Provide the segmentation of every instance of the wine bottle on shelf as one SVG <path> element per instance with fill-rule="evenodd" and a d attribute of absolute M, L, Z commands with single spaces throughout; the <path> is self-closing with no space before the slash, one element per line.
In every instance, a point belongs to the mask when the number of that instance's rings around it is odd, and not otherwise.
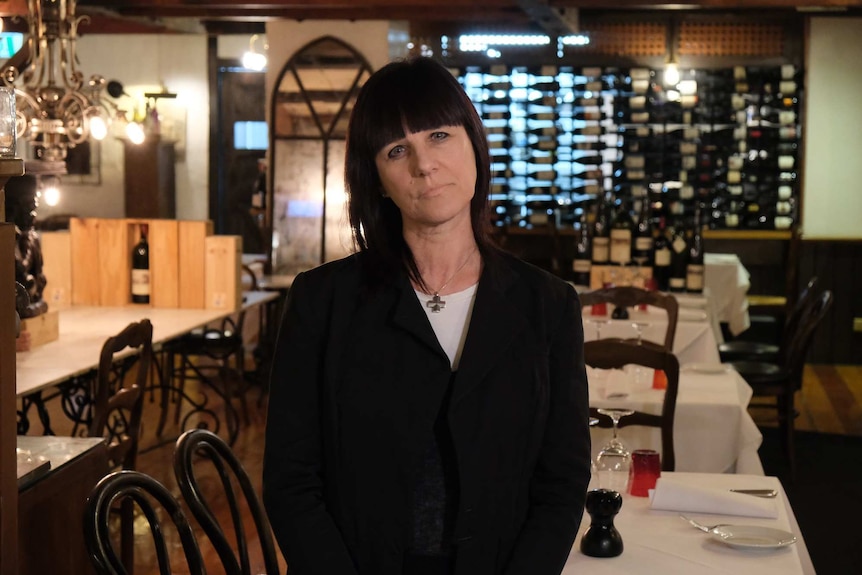
<path fill-rule="evenodd" d="M 148 228 L 147 224 L 140 224 L 139 228 L 140 232 L 140 239 L 133 249 L 132 254 L 131 285 L 131 294 L 133 303 L 141 303 L 146 304 L 150 302 L 150 269 L 148 239 L 147 241 Z"/>
<path fill-rule="evenodd" d="M 654 231 L 653 251 L 654 255 L 653 276 L 656 281 L 656 288 L 661 291 L 668 292 L 672 257 L 670 243 L 668 239 L 664 216 L 659 221 L 659 227 Z"/>
<path fill-rule="evenodd" d="M 693 293 L 702 293 L 704 285 L 704 249 L 701 231 L 702 227 L 701 220 L 701 208 L 699 204 L 695 207 L 694 226 L 692 232 L 691 240 L 688 247 L 688 259 L 686 271 L 686 291 Z"/>
<path fill-rule="evenodd" d="M 593 265 L 607 265 L 609 260 L 610 232 L 610 219 L 608 215 L 609 206 L 606 198 L 606 194 L 600 194 L 596 212 L 596 216 L 594 225 L 592 245 L 592 261 Z"/>
<path fill-rule="evenodd" d="M 633 247 L 633 258 L 638 265 L 643 266 L 649 266 L 653 265 L 653 237 L 651 217 L 651 203 L 647 194 L 641 198 L 641 203 Z"/>
<path fill-rule="evenodd" d="M 669 291 L 678 293 L 686 291 L 686 279 L 688 259 L 688 245 L 685 236 L 681 218 L 677 218 L 673 227 L 672 238 L 670 243 L 671 259 L 671 265 L 669 281 Z"/>
<path fill-rule="evenodd" d="M 624 265 L 629 265 L 632 260 L 632 241 L 634 224 L 629 209 L 628 203 L 625 199 L 621 199 L 618 204 L 617 209 L 610 227 L 610 248 L 609 259 L 611 264 Z"/>
<path fill-rule="evenodd" d="M 572 280 L 576 285 L 589 286 L 590 282 L 593 252 L 592 235 L 587 217 L 587 212 L 583 211 L 581 215 L 576 246 L 576 250 L 572 265 L 573 269 L 573 276 Z"/>

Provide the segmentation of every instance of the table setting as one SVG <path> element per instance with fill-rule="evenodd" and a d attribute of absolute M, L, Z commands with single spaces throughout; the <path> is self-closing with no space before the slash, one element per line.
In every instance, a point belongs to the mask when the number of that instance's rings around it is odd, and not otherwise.
<path fill-rule="evenodd" d="M 814 574 L 814 569 L 799 527 L 780 482 L 774 477 L 744 475 L 655 471 L 656 456 L 648 453 L 653 467 L 632 468 L 625 486 L 619 491 L 602 488 L 598 478 L 594 476 L 588 493 L 585 516 L 562 574 L 569 575 L 586 572 L 600 574 L 688 574 L 693 573 L 776 574 Z"/>
<path fill-rule="evenodd" d="M 731 473 L 764 474 L 757 452 L 763 437 L 746 409 L 753 391 L 735 371 L 726 369 L 720 364 L 695 364 L 682 364 L 674 421 L 674 447 L 677 471 Z M 660 375 L 653 370 L 642 366 L 628 365 L 623 369 L 611 370 L 587 368 L 589 386 L 590 406 L 600 409 L 631 410 L 660 414 L 664 396 Z M 620 440 L 632 449 L 661 449 L 660 429 L 637 426 L 628 426 L 618 432 Z M 602 446 L 612 439 L 613 429 L 593 427 L 591 431 L 593 442 L 593 457 L 597 456 Z M 717 365 L 723 369 L 710 369 Z"/>
<path fill-rule="evenodd" d="M 668 324 L 665 311 L 651 306 L 645 310 L 633 309 L 628 310 L 628 319 L 614 319 L 610 313 L 595 315 L 588 305 L 584 310 L 583 320 L 585 341 L 589 341 L 606 338 L 619 338 L 650 341 L 659 344 L 663 344 Z M 720 330 L 717 335 L 707 310 L 695 308 L 679 308 L 673 351 L 681 363 L 719 363 L 718 345 Z"/>

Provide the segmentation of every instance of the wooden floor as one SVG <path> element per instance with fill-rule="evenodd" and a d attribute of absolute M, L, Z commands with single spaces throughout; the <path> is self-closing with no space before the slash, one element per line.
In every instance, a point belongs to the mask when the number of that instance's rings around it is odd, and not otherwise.
<path fill-rule="evenodd" d="M 795 424 L 798 430 L 862 436 L 862 366 L 806 365 L 803 389 L 799 394 L 797 404 L 800 414 Z M 259 492 L 264 441 L 265 411 L 265 398 L 260 398 L 259 388 L 253 388 L 248 392 L 249 422 L 243 421 L 234 448 Z M 179 492 L 172 471 L 173 444 L 169 441 L 158 447 L 151 447 L 158 444 L 153 434 L 160 411 L 158 402 L 148 403 L 145 410 L 143 447 L 146 451 L 139 457 L 139 470 L 154 477 L 164 484 L 179 498 Z M 149 542 L 149 528 L 142 516 L 136 520 L 136 575 L 158 574 L 157 560 Z M 227 505 L 224 498 L 219 496 L 221 488 L 213 472 L 201 481 L 203 488 L 214 495 L 214 512 L 227 524 Z M 208 573 L 224 573 L 221 565 L 206 537 L 198 530 L 200 545 L 206 559 Z M 183 564 L 179 544 L 176 537 L 171 537 L 173 573 L 188 573 L 187 567 Z M 773 414 L 763 410 L 752 410 L 752 415 L 760 426 L 774 425 L 769 419 Z M 253 573 L 263 573 L 263 567 L 258 547 L 252 545 Z M 246 527 L 247 533 L 255 533 L 249 518 Z M 283 574 L 285 569 L 283 558 L 279 557 Z M 219 411 L 219 403 L 213 403 L 213 409 Z M 63 417 L 59 413 L 52 421 L 57 421 Z M 63 433 L 62 429 L 56 429 L 59 435 Z M 168 428 L 165 436 L 173 432 Z"/>

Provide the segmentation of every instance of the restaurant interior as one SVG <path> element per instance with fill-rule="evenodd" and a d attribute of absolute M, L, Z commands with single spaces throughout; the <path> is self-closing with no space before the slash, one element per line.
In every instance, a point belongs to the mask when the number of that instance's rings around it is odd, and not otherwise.
<path fill-rule="evenodd" d="M 487 130 L 492 160 L 491 229 L 500 246 L 568 281 L 581 295 L 592 413 L 593 483 L 622 493 L 622 509 L 614 520 L 627 546 L 614 558 L 587 552 L 588 512 L 563 572 L 634 573 L 850 573 L 862 562 L 857 530 L 839 530 L 837 513 L 862 513 L 862 177 L 858 63 L 862 57 L 862 0 L 713 0 L 666 3 L 649 0 L 307 0 L 302 2 L 194 0 L 0 0 L 0 262 L 0 284 L 6 285 L 0 319 L 0 573 L 113 573 L 122 564 L 138 575 L 163 572 L 143 507 L 96 500 L 94 486 L 111 471 L 136 470 L 101 488 L 162 494 L 155 518 L 164 525 L 173 572 L 207 572 L 288 573 L 259 502 L 269 368 L 281 312 L 295 274 L 353 252 L 342 178 L 347 122 L 359 88 L 372 72 L 394 59 L 423 55 L 443 60 L 473 100 Z M 648 497 L 631 493 L 629 448 L 656 450 L 666 465 Z M 594 344 L 614 340 L 662 351 L 664 359 L 625 367 Z M 202 459 L 222 460 L 236 472 L 242 529 L 231 523 L 230 489 Z M 618 433 L 628 451 L 624 477 L 600 466 Z M 627 254 L 616 260 L 614 224 L 629 221 Z M 679 239 L 691 259 L 670 258 L 659 273 L 659 236 L 668 254 Z M 678 516 L 731 526 L 699 532 Z M 189 520 L 188 540 L 170 520 L 182 511 Z M 117 400 L 131 414 L 119 423 L 108 415 Z M 600 259 L 594 248 L 609 233 L 611 250 Z M 772 498 L 730 492 L 762 489 Z"/>

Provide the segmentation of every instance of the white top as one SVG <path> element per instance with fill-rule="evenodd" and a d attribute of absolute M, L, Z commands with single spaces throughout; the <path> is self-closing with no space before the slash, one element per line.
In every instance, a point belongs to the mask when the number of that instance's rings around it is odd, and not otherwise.
<path fill-rule="evenodd" d="M 466 289 L 452 294 L 440 296 L 445 304 L 437 313 L 428 306 L 424 304 L 433 297 L 414 289 L 441 346 L 449 358 L 452 371 L 457 371 L 468 330 L 478 284 L 474 284 Z"/>

